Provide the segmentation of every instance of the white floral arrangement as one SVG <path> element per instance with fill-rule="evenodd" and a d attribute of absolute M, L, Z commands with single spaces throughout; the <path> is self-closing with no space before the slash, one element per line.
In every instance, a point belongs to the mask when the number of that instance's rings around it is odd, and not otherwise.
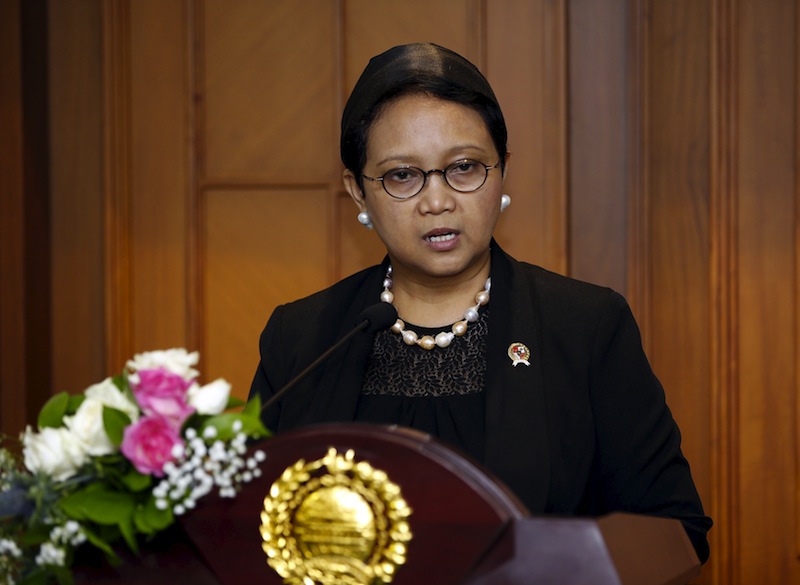
<path fill-rule="evenodd" d="M 117 559 L 114 548 L 121 539 L 136 553 L 141 539 L 155 535 L 170 526 L 178 515 L 190 512 L 201 498 L 216 489 L 221 497 L 235 497 L 241 486 L 260 475 L 259 463 L 265 459 L 262 450 L 247 455 L 247 441 L 269 436 L 260 419 L 260 402 L 257 398 L 247 403 L 230 396 L 231 386 L 222 378 L 205 385 L 198 384 L 198 354 L 181 348 L 137 354 L 126 366 L 122 374 L 93 385 L 80 394 L 57 393 L 39 412 L 37 432 L 28 427 L 21 435 L 22 465 L 8 448 L 0 448 L 0 583 L 10 585 L 73 584 L 71 567 L 76 549 L 85 543 L 101 549 L 112 563 Z"/>

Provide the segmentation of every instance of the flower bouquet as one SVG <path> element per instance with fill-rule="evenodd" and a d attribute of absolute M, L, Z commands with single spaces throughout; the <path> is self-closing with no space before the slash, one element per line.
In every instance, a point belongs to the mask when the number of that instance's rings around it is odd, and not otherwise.
<path fill-rule="evenodd" d="M 70 569 L 76 548 L 85 543 L 100 549 L 112 563 L 118 559 L 113 548 L 120 540 L 137 553 L 140 541 L 154 536 L 174 523 L 175 516 L 189 512 L 203 496 L 216 489 L 221 497 L 234 497 L 241 485 L 260 475 L 258 464 L 265 458 L 260 450 L 246 457 L 246 441 L 269 435 L 260 420 L 260 400 L 243 402 L 230 396 L 230 385 L 222 379 L 200 386 L 197 381 L 198 354 L 181 349 L 140 353 L 127 363 L 122 375 L 94 384 L 79 395 L 56 394 L 43 406 L 38 419 L 38 432 L 28 427 L 21 436 L 23 465 L 19 464 L 11 449 L 0 448 L 0 583 L 22 585 L 56 583 L 68 585 L 74 581 Z"/>

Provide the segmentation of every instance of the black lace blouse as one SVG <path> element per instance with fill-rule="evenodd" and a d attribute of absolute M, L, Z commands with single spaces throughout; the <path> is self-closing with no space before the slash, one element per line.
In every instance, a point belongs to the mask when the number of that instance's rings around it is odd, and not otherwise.
<path fill-rule="evenodd" d="M 406 345 L 399 334 L 386 330 L 376 335 L 369 358 L 355 420 L 384 424 L 398 424 L 431 434 L 481 462 L 483 458 L 485 428 L 484 423 L 484 396 L 486 365 L 486 343 L 488 328 L 488 307 L 483 307 L 475 324 L 471 322 L 464 337 L 456 337 L 448 347 L 425 350 L 415 345 Z M 407 324 L 406 328 L 417 332 L 419 336 L 428 334 L 433 335 L 450 327 L 427 328 Z"/>

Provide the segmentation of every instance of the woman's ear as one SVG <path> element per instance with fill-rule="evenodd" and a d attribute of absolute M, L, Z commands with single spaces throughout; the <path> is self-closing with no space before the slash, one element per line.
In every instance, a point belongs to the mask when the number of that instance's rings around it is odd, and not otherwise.
<path fill-rule="evenodd" d="M 344 187 L 355 203 L 361 211 L 365 210 L 364 196 L 362 191 L 354 174 L 349 169 L 345 169 L 343 173 L 343 181 Z"/>

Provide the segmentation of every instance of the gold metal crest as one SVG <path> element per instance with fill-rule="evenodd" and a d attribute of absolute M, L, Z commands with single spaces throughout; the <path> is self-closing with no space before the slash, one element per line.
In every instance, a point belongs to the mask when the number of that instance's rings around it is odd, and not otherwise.
<path fill-rule="evenodd" d="M 280 478 L 274 482 L 264 502 L 260 531 L 268 563 L 289 585 L 372 585 L 392 582 L 397 568 L 405 564 L 408 544 L 412 537 L 408 519 L 412 512 L 403 498 L 399 486 L 390 481 L 386 473 L 373 467 L 366 461 L 355 461 L 354 450 L 348 450 L 343 456 L 331 447 L 323 458 L 309 463 L 301 459 L 285 470 Z"/>

